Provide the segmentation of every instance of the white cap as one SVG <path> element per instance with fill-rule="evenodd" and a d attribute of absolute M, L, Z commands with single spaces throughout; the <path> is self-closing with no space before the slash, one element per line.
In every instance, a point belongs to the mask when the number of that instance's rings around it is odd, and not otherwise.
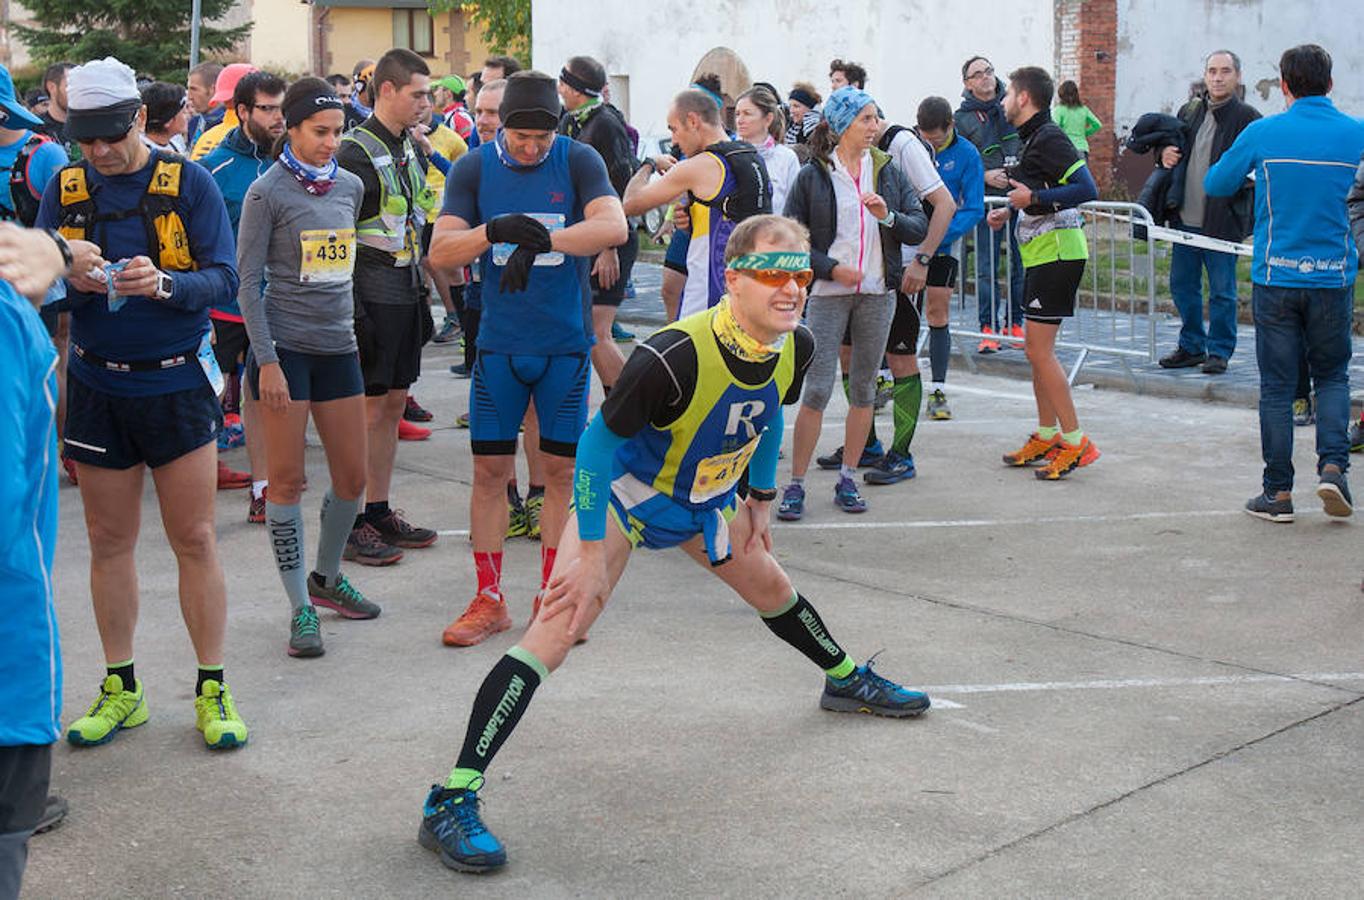
<path fill-rule="evenodd" d="M 69 111 L 93 110 L 102 109 L 132 100 L 140 101 L 134 70 L 112 56 L 77 66 L 67 73 L 67 106 Z"/>

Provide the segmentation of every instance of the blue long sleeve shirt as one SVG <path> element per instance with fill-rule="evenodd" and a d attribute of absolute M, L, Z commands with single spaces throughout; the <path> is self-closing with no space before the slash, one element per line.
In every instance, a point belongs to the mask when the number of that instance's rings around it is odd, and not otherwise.
<path fill-rule="evenodd" d="M 1255 181 L 1255 222 L 1252 282 L 1265 286 L 1314 288 L 1350 286 L 1355 280 L 1359 258 L 1351 233 L 1346 199 L 1364 150 L 1364 123 L 1338 111 L 1324 95 L 1298 98 L 1287 111 L 1250 123 L 1205 175 L 1204 186 L 1209 196 L 1232 196 L 1250 173 Z"/>
<path fill-rule="evenodd" d="M 180 194 L 173 206 L 185 224 L 191 256 L 197 264 L 197 271 L 173 272 L 173 295 L 163 302 L 147 297 L 129 297 L 118 312 L 110 312 L 105 293 L 84 293 L 67 284 L 72 310 L 72 342 L 103 359 L 122 362 L 154 360 L 185 352 L 194 353 L 209 328 L 208 309 L 235 296 L 238 284 L 235 260 L 235 240 L 222 195 L 206 169 L 186 161 L 182 169 Z M 69 374 L 96 389 L 122 396 L 154 396 L 190 389 L 205 383 L 205 374 L 197 362 L 154 371 L 117 372 L 92 365 L 73 353 L 69 362 Z M 140 171 L 106 178 L 89 165 L 87 182 L 99 214 L 138 209 L 149 185 L 155 160 L 150 160 Z M 147 226 L 139 214 L 119 220 L 98 222 L 88 237 L 101 247 L 104 259 L 115 262 L 143 254 L 158 264 L 156 249 L 148 245 Z M 54 178 L 45 189 L 36 226 L 56 229 L 61 219 L 59 179 Z"/>
<path fill-rule="evenodd" d="M 979 152 L 972 143 L 954 134 L 950 144 L 936 152 L 936 163 L 939 175 L 958 206 L 941 244 L 944 253 L 956 241 L 971 231 L 984 215 L 984 168 Z"/>
<path fill-rule="evenodd" d="M 245 135 L 239 125 L 227 133 L 222 142 L 198 162 L 208 171 L 219 188 L 227 211 L 234 242 L 239 230 L 243 200 L 251 185 L 274 165 L 274 160 Z M 213 306 L 213 312 L 230 321 L 242 321 L 242 316 L 235 290 L 233 295 L 224 302 Z"/>

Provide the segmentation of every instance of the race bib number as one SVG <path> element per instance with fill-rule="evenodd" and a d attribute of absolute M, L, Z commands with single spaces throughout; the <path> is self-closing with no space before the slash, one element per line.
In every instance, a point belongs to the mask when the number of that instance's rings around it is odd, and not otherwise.
<path fill-rule="evenodd" d="M 353 228 L 332 230 L 324 229 L 304 230 L 300 232 L 301 258 L 299 280 L 304 284 L 347 282 L 352 278 L 356 245 L 356 234 Z"/>
<path fill-rule="evenodd" d="M 549 232 L 565 229 L 566 219 L 564 215 L 559 213 L 526 213 L 532 218 L 544 225 Z M 504 266 L 517 246 L 510 243 L 495 243 L 492 248 L 494 265 Z M 538 254 L 535 259 L 534 266 L 557 266 L 562 264 L 565 258 L 563 253 L 555 251 Z"/>
<path fill-rule="evenodd" d="M 694 503 L 702 503 L 720 496 L 735 485 L 758 447 L 759 438 L 755 437 L 737 450 L 701 459 L 697 464 L 690 499 Z"/>

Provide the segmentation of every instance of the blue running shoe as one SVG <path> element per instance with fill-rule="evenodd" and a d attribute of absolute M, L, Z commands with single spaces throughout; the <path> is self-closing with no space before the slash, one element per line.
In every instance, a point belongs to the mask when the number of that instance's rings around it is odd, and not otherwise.
<path fill-rule="evenodd" d="M 870 471 L 863 474 L 864 482 L 875 485 L 887 485 L 914 478 L 916 474 L 915 466 L 912 454 L 901 455 L 891 449 Z"/>
<path fill-rule="evenodd" d="M 845 679 L 835 679 L 827 677 L 820 705 L 822 709 L 843 712 L 853 712 L 892 717 L 908 717 L 920 715 L 931 707 L 931 701 L 927 694 L 907 689 L 875 673 L 873 666 L 874 656 Z"/>
<path fill-rule="evenodd" d="M 439 785 L 433 785 L 424 805 L 422 822 L 418 838 L 421 847 L 437 852 L 443 864 L 455 870 L 471 873 L 486 873 L 501 867 L 506 863 L 505 849 L 498 839 L 488 831 L 479 814 L 479 803 L 475 789 L 449 789 Z"/>
<path fill-rule="evenodd" d="M 624 329 L 618 322 L 612 322 L 612 338 L 618 343 L 628 343 L 634 341 L 636 336 L 634 333 Z"/>
<path fill-rule="evenodd" d="M 784 489 L 777 513 L 778 519 L 784 521 L 797 521 L 803 517 L 805 497 L 803 486 L 791 482 Z"/>
<path fill-rule="evenodd" d="M 864 513 L 867 509 L 867 503 L 861 496 L 852 478 L 840 477 L 834 492 L 834 503 L 842 510 L 849 513 Z"/>

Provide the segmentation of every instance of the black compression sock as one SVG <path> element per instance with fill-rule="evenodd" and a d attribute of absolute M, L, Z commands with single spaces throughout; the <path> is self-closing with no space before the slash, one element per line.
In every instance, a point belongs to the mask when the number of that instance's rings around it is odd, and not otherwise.
<path fill-rule="evenodd" d="M 548 672 L 536 656 L 516 645 L 499 660 L 485 678 L 475 698 L 464 742 L 457 763 L 457 770 L 483 772 L 517 724 L 536 689 Z"/>
<path fill-rule="evenodd" d="M 217 682 L 221 685 L 224 684 L 224 670 L 222 665 L 206 667 L 200 666 L 198 670 L 195 692 L 196 696 L 202 695 L 205 682 L 212 680 Z"/>
<path fill-rule="evenodd" d="M 106 675 L 118 675 L 122 681 L 124 691 L 135 691 L 136 685 L 133 659 L 130 659 L 125 662 L 111 665 L 106 665 Z"/>
<path fill-rule="evenodd" d="M 832 639 L 815 609 L 805 598 L 797 593 L 784 608 L 776 612 L 762 614 L 764 624 L 776 635 L 798 650 L 827 673 L 837 677 L 845 677 L 854 667 L 851 657 Z"/>
<path fill-rule="evenodd" d="M 929 338 L 931 372 L 933 382 L 940 384 L 944 383 L 947 375 L 951 349 L 951 340 L 948 326 L 931 326 Z"/>
<path fill-rule="evenodd" d="M 520 501 L 520 497 L 518 484 L 514 477 L 507 484 L 507 498 L 510 503 L 516 503 Z"/>
<path fill-rule="evenodd" d="M 376 524 L 390 513 L 390 509 L 388 501 L 380 501 L 366 503 L 364 513 L 364 519 L 373 524 Z"/>
<path fill-rule="evenodd" d="M 538 485 L 531 483 L 528 488 L 527 498 L 543 495 L 545 491 L 545 485 Z"/>

